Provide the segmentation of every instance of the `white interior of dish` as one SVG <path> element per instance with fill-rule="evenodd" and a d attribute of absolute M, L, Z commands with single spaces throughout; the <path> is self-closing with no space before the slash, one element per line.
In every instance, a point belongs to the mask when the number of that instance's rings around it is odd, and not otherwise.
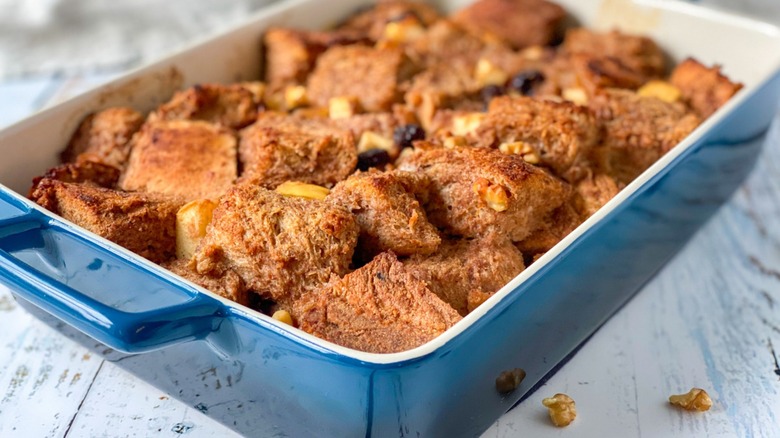
<path fill-rule="evenodd" d="M 257 319 L 259 323 L 330 351 L 373 364 L 399 362 L 429 354 L 469 327 L 522 282 L 543 267 L 570 244 L 624 201 L 641 186 L 686 150 L 700 136 L 736 107 L 780 68 L 780 28 L 750 19 L 671 0 L 555 0 L 567 9 L 577 22 L 585 26 L 602 30 L 617 28 L 625 31 L 645 34 L 655 39 L 675 62 L 692 55 L 706 64 L 722 64 L 726 74 L 747 86 L 722 109 L 704 123 L 689 137 L 645 172 L 561 242 L 448 331 L 424 345 L 405 352 L 389 354 L 366 353 L 339 346 L 284 325 L 264 315 L 241 306 L 197 286 L 192 286 Z M 127 105 L 146 112 L 165 101 L 177 89 L 201 82 L 228 82 L 258 78 L 261 62 L 259 49 L 263 29 L 271 25 L 316 29 L 332 25 L 360 6 L 372 2 L 365 0 L 330 2 L 315 0 L 295 0 L 280 3 L 261 11 L 236 29 L 204 41 L 153 64 L 133 71 L 105 85 L 28 118 L 0 132 L 0 188 L 23 194 L 28 190 L 31 179 L 57 163 L 58 155 L 82 118 L 90 112 L 111 106 Z M 94 237 L 104 245 L 163 275 L 174 275 L 167 271 L 102 238 Z M 467 0 L 435 1 L 444 11 L 452 11 L 471 2 Z M 32 208 L 41 209 L 30 202 Z"/>

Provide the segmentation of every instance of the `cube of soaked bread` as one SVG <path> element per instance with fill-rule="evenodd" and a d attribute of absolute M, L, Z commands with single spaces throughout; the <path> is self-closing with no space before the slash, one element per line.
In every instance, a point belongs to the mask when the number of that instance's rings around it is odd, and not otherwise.
<path fill-rule="evenodd" d="M 587 158 L 600 139 L 600 127 L 591 111 L 570 102 L 556 102 L 520 96 L 502 96 L 491 100 L 487 115 L 479 125 L 467 138 L 473 139 L 473 144 L 483 147 L 498 148 L 506 153 L 528 153 L 528 147 L 534 155 L 534 160 L 538 157 L 540 165 L 546 166 L 562 177 L 578 172 L 569 172 L 573 166 L 586 167 Z"/>
<path fill-rule="evenodd" d="M 263 104 L 262 87 L 259 83 L 236 83 L 231 85 L 211 84 L 198 84 L 185 90 L 176 93 L 169 102 L 162 105 L 149 115 L 149 119 L 153 121 L 162 120 L 199 120 L 219 124 L 232 129 L 239 129 L 252 123 L 258 114 L 258 106 Z"/>
<path fill-rule="evenodd" d="M 189 260 L 176 259 L 162 264 L 164 268 L 202 287 L 223 297 L 243 305 L 249 305 L 249 294 L 241 278 L 232 270 L 226 269 L 217 276 L 212 276 L 200 274 L 195 270 L 195 266 Z"/>
<path fill-rule="evenodd" d="M 165 195 L 146 193 L 130 193 L 89 185 L 71 183 L 48 179 L 42 179 L 31 195 L 31 199 L 45 208 L 76 224 L 156 263 L 160 263 L 175 257 L 175 215 L 182 203 Z"/>
<path fill-rule="evenodd" d="M 304 84 L 315 65 L 317 57 L 328 48 L 335 45 L 344 45 L 366 41 L 362 33 L 347 30 L 324 32 L 300 30 L 285 28 L 271 28 L 266 31 L 263 38 L 265 69 L 264 77 L 270 88 L 276 91 L 288 85 Z"/>
<path fill-rule="evenodd" d="M 617 194 L 624 186 L 607 175 L 598 173 L 589 175 L 577 182 L 574 186 L 574 192 L 569 200 L 563 205 L 554 211 L 541 227 L 536 230 L 528 237 L 522 241 L 517 243 L 517 248 L 527 255 L 537 255 L 545 253 L 561 240 L 569 234 L 586 219 L 593 214 Z"/>
<path fill-rule="evenodd" d="M 722 74 L 720 66 L 707 67 L 692 58 L 688 58 L 676 66 L 671 75 L 670 82 L 680 90 L 683 98 L 686 102 L 702 119 L 706 119 L 742 88 L 742 84 L 732 82 Z"/>
<path fill-rule="evenodd" d="M 130 141 L 133 135 L 142 125 L 144 118 L 140 113 L 130 108 L 116 107 L 97 112 L 86 117 L 79 126 L 61 156 L 62 162 L 93 161 L 112 166 L 120 169 L 124 168 L 130 152 Z"/>
<path fill-rule="evenodd" d="M 465 315 L 473 309 L 469 308 L 468 301 L 469 294 L 474 292 L 491 295 L 524 270 L 523 254 L 504 236 L 489 235 L 473 239 L 445 239 L 437 251 L 430 255 L 417 254 L 404 261 L 404 265 L 417 278 L 425 282 L 429 289 L 461 314 Z"/>
<path fill-rule="evenodd" d="M 452 234 L 467 237 L 473 237 L 495 233 L 505 236 L 514 241 L 522 240 L 540 224 L 547 214 L 562 204 L 567 197 L 570 190 L 567 184 L 539 168 L 526 163 L 523 159 L 515 155 L 506 155 L 496 150 L 479 148 L 457 147 L 451 149 L 431 147 L 418 143 L 422 147 L 399 159 L 399 169 L 425 173 L 431 180 L 430 197 L 424 206 L 430 222 Z"/>
<path fill-rule="evenodd" d="M 318 58 L 315 69 L 308 78 L 307 95 L 310 101 L 319 106 L 326 107 L 332 97 L 353 97 L 358 99 L 362 108 L 368 111 L 376 112 L 391 110 L 392 104 L 400 101 L 399 84 L 414 75 L 415 68 L 400 48 L 388 48 L 380 49 L 359 45 L 336 46 L 329 49 Z"/>
<path fill-rule="evenodd" d="M 371 262 L 341 279 L 334 279 L 327 285 L 302 297 L 295 307 L 295 316 L 301 329 L 313 335 L 346 347 L 373 353 L 390 353 L 408 350 L 428 342 L 462 319 L 458 313 L 434 294 L 390 253 L 382 253 Z"/>
<path fill-rule="evenodd" d="M 575 207 L 572 201 L 568 201 L 560 207 L 556 209 L 548 216 L 540 227 L 535 230 L 527 237 L 521 241 L 516 243 L 516 247 L 524 254 L 528 256 L 532 256 L 545 253 L 570 233 L 586 219 Z"/>
<path fill-rule="evenodd" d="M 547 45 L 553 40 L 559 27 L 566 15 L 565 10 L 557 4 L 544 0 L 479 0 L 453 14 L 453 20 L 476 34 L 488 34 L 499 38 L 517 48 L 522 48 L 535 45 Z"/>
<path fill-rule="evenodd" d="M 607 33 L 600 33 L 584 28 L 575 28 L 567 31 L 563 45 L 564 52 L 570 54 L 584 54 L 593 57 L 601 57 L 612 58 L 628 69 L 632 70 L 643 77 L 643 82 L 663 76 L 665 69 L 665 59 L 662 51 L 653 40 L 647 37 L 626 34 L 614 29 Z"/>
<path fill-rule="evenodd" d="M 119 182 L 119 187 L 124 190 L 162 193 L 190 200 L 208 198 L 217 198 L 229 188 L 237 177 L 236 140 L 231 131 L 224 127 L 201 121 L 178 120 L 160 121 L 147 122 L 133 141 L 133 147 L 127 167 Z"/>
<path fill-rule="evenodd" d="M 348 272 L 358 235 L 358 226 L 353 215 L 342 208 L 321 201 L 287 197 L 254 185 L 240 184 L 231 188 L 221 199 L 219 204 L 213 212 L 212 219 L 194 257 L 197 274 L 219 277 L 228 270 L 233 270 L 241 277 L 247 288 L 265 298 L 272 299 L 281 304 L 289 304 L 306 292 L 314 289 L 328 281 L 333 274 L 340 276 Z"/>
<path fill-rule="evenodd" d="M 388 139 L 392 139 L 396 128 L 403 125 L 410 124 L 417 124 L 418 120 L 412 111 L 405 106 L 399 105 L 394 105 L 391 112 L 375 113 L 355 114 L 350 117 L 346 117 L 333 120 L 333 125 L 351 132 L 357 142 L 365 132 L 372 132 Z"/>
<path fill-rule="evenodd" d="M 424 175 L 399 171 L 380 172 L 373 169 L 367 172 L 358 172 L 336 185 L 327 198 L 327 202 L 343 207 L 354 214 L 360 227 L 359 250 L 361 258 L 369 260 L 378 253 L 390 250 L 399 255 L 429 254 L 436 250 L 441 240 L 435 227 L 428 222 L 424 211 L 413 194 L 413 188 L 424 186 L 428 183 Z"/>
<path fill-rule="evenodd" d="M 243 130 L 240 135 L 239 158 L 243 168 L 241 180 L 273 188 L 286 181 L 291 180 L 331 187 L 336 183 L 344 179 L 355 170 L 357 159 L 355 140 L 350 132 L 338 128 L 327 120 L 309 119 L 277 113 L 264 113 L 258 118 L 257 122 Z"/>
<path fill-rule="evenodd" d="M 33 179 L 30 195 L 34 192 L 40 182 L 45 179 L 54 180 L 71 183 L 78 183 L 100 187 L 110 188 L 114 188 L 120 176 L 120 171 L 115 167 L 91 161 L 82 161 L 84 162 L 62 164 L 48 170 L 41 176 Z"/>
<path fill-rule="evenodd" d="M 598 92 L 589 105 L 605 128 L 603 143 L 595 150 L 596 160 L 600 168 L 606 173 L 621 182 L 628 183 L 681 141 L 699 125 L 700 119 L 695 114 L 691 113 L 680 103 L 670 103 L 651 97 L 642 97 L 631 91 L 614 89 Z"/>
<path fill-rule="evenodd" d="M 384 36 L 387 23 L 399 21 L 409 16 L 413 16 L 424 26 L 430 25 L 441 17 L 435 8 L 417 1 L 391 0 L 389 1 L 380 1 L 371 7 L 349 18 L 336 29 L 340 31 L 350 31 L 359 33 L 374 41 L 380 40 Z"/>
<path fill-rule="evenodd" d="M 584 218 L 591 216 L 616 195 L 625 185 L 617 181 L 608 175 L 599 173 L 595 173 L 577 182 L 574 186 L 575 191 L 574 204 L 576 208 Z"/>

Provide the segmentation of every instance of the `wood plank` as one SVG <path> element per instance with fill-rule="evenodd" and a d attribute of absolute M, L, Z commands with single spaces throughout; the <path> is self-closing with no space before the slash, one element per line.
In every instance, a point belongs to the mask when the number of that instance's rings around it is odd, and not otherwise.
<path fill-rule="evenodd" d="M 62 437 L 75 416 L 79 405 L 86 395 L 94 377 L 98 371 L 103 360 L 93 355 L 85 348 L 60 334 L 48 326 L 35 319 L 16 304 L 7 288 L 0 286 L 0 331 L 3 341 L 0 345 L 0 423 L 0 437 L 18 436 L 23 437 Z"/>

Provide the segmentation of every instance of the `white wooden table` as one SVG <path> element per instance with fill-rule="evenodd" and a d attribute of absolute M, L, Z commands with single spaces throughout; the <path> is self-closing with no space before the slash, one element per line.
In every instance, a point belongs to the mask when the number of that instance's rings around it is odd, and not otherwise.
<path fill-rule="evenodd" d="M 666 267 L 538 391 L 499 420 L 485 433 L 485 437 L 547 436 L 602 437 L 780 436 L 780 116 L 777 117 L 758 165 L 743 187 Z M 237 436 L 235 432 L 206 415 L 160 391 L 37 320 L 18 307 L 6 288 L 0 287 L 0 437 L 81 437 L 160 436 L 217 437 Z M 0 83 L 0 127 L 46 105 L 52 104 L 113 76 L 106 75 L 67 79 L 57 78 Z M 567 393 L 577 401 L 578 418 L 570 427 L 561 430 L 550 425 L 540 399 L 558 392 Z M 705 388 L 715 401 L 712 409 L 705 413 L 682 412 L 667 405 L 669 394 L 685 392 L 693 386 Z"/>

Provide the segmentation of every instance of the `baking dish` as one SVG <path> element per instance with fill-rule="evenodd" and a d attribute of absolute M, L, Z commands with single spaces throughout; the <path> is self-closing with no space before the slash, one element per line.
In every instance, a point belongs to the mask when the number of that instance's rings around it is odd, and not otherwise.
<path fill-rule="evenodd" d="M 259 75 L 260 34 L 269 23 L 310 28 L 326 27 L 365 2 L 358 0 L 334 3 L 307 0 L 277 4 L 243 26 L 39 114 L 0 133 L 0 273 L 0 278 L 29 309 L 41 309 L 114 349 L 141 356 L 108 356 L 138 375 L 244 433 L 262 435 L 314 436 L 475 435 L 487 428 L 589 336 L 663 265 L 728 197 L 752 167 L 780 96 L 780 31 L 773 26 L 688 5 L 667 2 L 561 1 L 578 22 L 604 30 L 614 26 L 651 35 L 677 60 L 690 53 L 706 63 L 723 63 L 729 75 L 747 84 L 742 92 L 578 229 L 450 331 L 423 346 L 408 352 L 384 355 L 362 353 L 330 344 L 211 294 L 114 245 L 36 207 L 23 198 L 32 176 L 51 166 L 79 120 L 89 112 L 112 105 L 129 105 L 145 111 L 167 99 L 175 89 L 200 82 L 252 79 Z M 522 367 L 528 375 L 519 389 L 505 397 L 495 392 L 495 378 L 504 370 Z M 716 40 L 733 44 L 732 49 L 709 43 Z M 452 2 L 446 8 L 457 8 L 466 2 Z"/>

